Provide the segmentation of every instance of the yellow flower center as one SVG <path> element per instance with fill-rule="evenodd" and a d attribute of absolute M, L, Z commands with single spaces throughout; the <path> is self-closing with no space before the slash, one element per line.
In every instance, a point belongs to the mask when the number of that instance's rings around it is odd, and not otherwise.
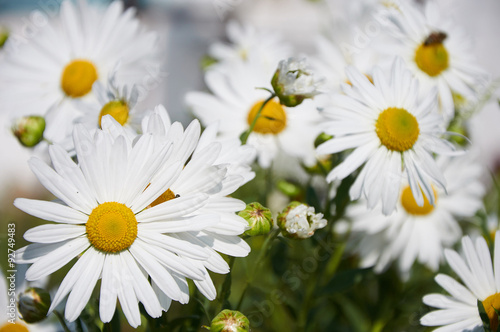
<path fill-rule="evenodd" d="M 500 293 L 497 293 L 492 295 L 485 299 L 482 303 L 490 321 L 490 330 L 493 331 L 497 331 L 498 325 L 499 324 L 498 319 L 497 312 L 496 314 L 495 309 L 500 311 Z"/>
<path fill-rule="evenodd" d="M 403 191 L 401 197 L 401 202 L 403 207 L 409 214 L 421 216 L 430 214 L 434 210 L 434 206 L 430 204 L 428 199 L 424 194 L 424 202 L 423 206 L 418 206 L 418 205 L 412 193 L 410 186 L 406 186 Z M 433 188 L 434 195 L 437 200 L 437 191 Z"/>
<path fill-rule="evenodd" d="M 287 117 L 284 109 L 282 105 L 272 99 L 271 101 L 267 102 L 262 110 L 260 115 L 255 124 L 253 131 L 263 134 L 277 134 L 284 130 L 286 126 Z M 264 101 L 259 101 L 253 105 L 248 114 L 247 121 L 250 126 L 254 119 L 262 105 L 263 105 Z"/>
<path fill-rule="evenodd" d="M 376 132 L 382 144 L 390 150 L 403 152 L 412 148 L 419 136 L 419 125 L 415 117 L 410 113 L 404 109 L 391 107 L 380 113 L 376 123 Z"/>
<path fill-rule="evenodd" d="M 105 202 L 94 208 L 90 215 L 86 225 L 87 236 L 92 245 L 97 249 L 105 252 L 114 253 L 127 249 L 135 240 L 137 236 L 137 221 L 132 210 L 123 204 L 115 202 Z"/>
<path fill-rule="evenodd" d="M 176 198 L 179 197 L 178 195 L 174 194 L 174 193 L 171 189 L 167 189 L 167 190 L 148 206 L 149 207 L 153 207 L 160 204 L 165 202 Z"/>
<path fill-rule="evenodd" d="M 61 87 L 67 96 L 74 98 L 78 98 L 84 96 L 92 90 L 92 85 L 98 79 L 97 71 L 93 63 L 86 60 L 75 60 L 71 62 L 64 68 L 61 79 Z"/>
<path fill-rule="evenodd" d="M 442 42 L 446 39 L 446 34 L 439 32 L 434 32 L 417 48 L 415 56 L 415 61 L 420 70 L 432 77 L 439 75 L 443 71 L 447 69 L 449 65 L 449 56 L 447 51 Z"/>
<path fill-rule="evenodd" d="M 29 332 L 29 330 L 26 325 L 18 321 L 16 321 L 15 324 L 11 323 L 8 322 L 1 326 L 0 327 L 0 332 Z"/>
<path fill-rule="evenodd" d="M 123 101 L 119 100 L 115 100 L 109 102 L 103 106 L 100 113 L 98 122 L 101 127 L 101 121 L 103 116 L 107 115 L 111 115 L 115 120 L 123 126 L 127 123 L 129 116 L 129 109 L 128 104 Z"/>

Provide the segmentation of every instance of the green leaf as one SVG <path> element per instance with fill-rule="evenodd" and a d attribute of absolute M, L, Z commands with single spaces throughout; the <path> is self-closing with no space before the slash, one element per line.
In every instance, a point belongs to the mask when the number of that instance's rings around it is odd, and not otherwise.
<path fill-rule="evenodd" d="M 490 320 L 487 314 L 483 305 L 482 301 L 478 300 L 477 303 L 478 309 L 480 316 L 481 319 L 483 323 L 483 325 L 485 332 L 491 332 L 490 324 Z"/>
<path fill-rule="evenodd" d="M 328 296 L 337 293 L 345 291 L 361 281 L 372 272 L 372 267 L 368 268 L 363 268 L 347 270 L 344 270 L 336 273 L 331 280 L 327 283 L 325 287 L 317 289 L 317 296 Z"/>

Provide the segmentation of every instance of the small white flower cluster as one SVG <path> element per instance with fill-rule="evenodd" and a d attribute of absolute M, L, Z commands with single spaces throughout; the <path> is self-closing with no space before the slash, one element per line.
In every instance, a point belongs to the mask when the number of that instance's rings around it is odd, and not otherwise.
<path fill-rule="evenodd" d="M 286 220 L 285 227 L 287 232 L 291 234 L 296 234 L 300 238 L 308 238 L 314 235 L 315 231 L 322 228 L 326 226 L 327 220 L 323 218 L 323 213 L 315 213 L 314 207 L 306 206 L 308 205 L 301 204 L 289 211 Z"/>
<path fill-rule="evenodd" d="M 288 58 L 290 59 L 280 61 L 278 68 L 278 84 L 283 86 L 283 95 L 300 95 L 306 98 L 310 98 L 320 93 L 320 88 L 324 81 L 324 79 L 315 77 L 307 62 L 306 58 L 299 59 L 293 58 Z"/>

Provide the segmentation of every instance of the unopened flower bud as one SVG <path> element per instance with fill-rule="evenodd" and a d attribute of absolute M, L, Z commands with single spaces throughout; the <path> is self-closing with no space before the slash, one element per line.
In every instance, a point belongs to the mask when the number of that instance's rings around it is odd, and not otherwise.
<path fill-rule="evenodd" d="M 243 218 L 247 221 L 250 228 L 244 234 L 251 236 L 263 235 L 269 233 L 272 227 L 273 223 L 272 216 L 270 210 L 259 203 L 255 202 L 247 205 L 245 209 L 239 212 L 238 215 Z"/>
<path fill-rule="evenodd" d="M 0 26 L 0 50 L 4 46 L 9 37 L 9 31 L 6 27 Z"/>
<path fill-rule="evenodd" d="M 45 119 L 40 116 L 25 116 L 17 119 L 12 127 L 12 132 L 18 139 L 21 144 L 27 147 L 33 147 L 37 145 L 43 139 L 43 135 L 45 128 Z"/>
<path fill-rule="evenodd" d="M 300 186 L 296 184 L 286 180 L 281 180 L 277 182 L 277 187 L 281 192 L 289 197 L 295 197 L 299 196 L 302 192 L 302 190 Z"/>
<path fill-rule="evenodd" d="M 323 132 L 324 133 L 319 134 L 316 138 L 314 142 L 314 145 L 316 149 L 319 145 L 320 145 L 333 138 L 333 136 L 327 134 Z"/>
<path fill-rule="evenodd" d="M 211 322 L 210 331 L 213 332 L 247 332 L 250 330 L 248 318 L 240 312 L 231 310 L 225 309 L 218 314 Z"/>
<path fill-rule="evenodd" d="M 282 104 L 289 107 L 294 107 L 302 103 L 304 99 L 311 98 L 320 93 L 318 90 L 319 86 L 323 83 L 323 80 L 315 78 L 312 72 L 308 67 L 306 59 L 298 60 L 294 58 L 288 58 L 290 59 L 280 61 L 277 69 L 271 81 L 272 86 L 281 103 Z"/>
<path fill-rule="evenodd" d="M 316 214 L 314 208 L 302 203 L 294 201 L 289 204 L 282 213 L 278 214 L 278 225 L 282 231 L 282 235 L 290 238 L 301 239 L 309 238 L 314 234 L 315 230 L 325 227 L 327 223 L 326 219 L 323 219 L 323 214 L 321 213 Z"/>
<path fill-rule="evenodd" d="M 43 289 L 39 288 L 28 288 L 19 296 L 19 300 L 18 304 L 19 312 L 23 320 L 29 323 L 36 323 L 41 321 L 46 318 L 49 309 L 51 304 L 51 299 L 49 293 Z"/>

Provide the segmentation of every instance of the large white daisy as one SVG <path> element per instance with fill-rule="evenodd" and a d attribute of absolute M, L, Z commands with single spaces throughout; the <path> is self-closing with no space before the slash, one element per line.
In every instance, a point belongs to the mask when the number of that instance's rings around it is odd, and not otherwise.
<path fill-rule="evenodd" d="M 429 93 L 423 101 L 418 101 L 418 80 L 406 69 L 402 60 L 398 57 L 393 63 L 390 82 L 386 80 L 380 68 L 375 67 L 373 74 L 374 85 L 369 81 L 367 77 L 352 67 L 347 67 L 347 75 L 352 85 L 342 84 L 345 95 L 341 94 L 332 97 L 333 105 L 324 109 L 324 114 L 327 120 L 326 133 L 335 137 L 316 148 L 319 154 L 331 154 L 350 149 L 355 149 L 345 160 L 328 174 L 327 181 L 345 178 L 362 165 L 364 166 L 350 190 L 350 195 L 353 200 L 365 195 L 369 207 L 373 208 L 381 199 L 383 214 L 390 214 L 396 207 L 403 175 L 407 178 L 414 196 L 419 206 L 423 206 L 425 195 L 434 206 L 435 197 L 431 184 L 441 188 L 445 188 L 445 180 L 432 156 L 432 152 L 438 153 L 451 152 L 453 147 L 439 136 L 443 133 L 442 120 L 436 109 L 436 91 Z"/>
<path fill-rule="evenodd" d="M 205 82 L 213 94 L 201 92 L 192 92 L 187 94 L 186 101 L 196 115 L 204 125 L 209 125 L 215 122 L 219 122 L 220 137 L 237 138 L 248 129 L 264 100 L 270 96 L 269 92 L 258 88 L 271 88 L 270 82 L 274 72 L 268 69 L 258 60 L 250 59 L 246 61 L 239 61 L 217 66 L 206 73 Z M 290 156 L 297 158 L 310 166 L 315 163 L 314 140 L 320 132 L 319 123 L 320 117 L 313 101 L 308 99 L 298 106 L 293 108 L 287 107 L 280 104 L 277 97 L 266 104 L 247 142 L 257 150 L 258 160 L 261 167 L 268 168 L 277 155 L 281 151 Z"/>
<path fill-rule="evenodd" d="M 135 9 L 131 8 L 125 10 L 122 1 L 114 1 L 107 8 L 95 5 L 89 5 L 86 0 L 80 0 L 76 3 L 67 0 L 62 2 L 59 15 L 37 31 L 36 37 L 29 39 L 27 43 L 16 43 L 8 44 L 8 52 L 0 69 L 4 86 L 0 92 L 2 108 L 15 116 L 26 115 L 45 115 L 47 124 L 44 137 L 53 142 L 58 142 L 71 135 L 73 119 L 80 114 L 72 101 L 84 98 L 92 98 L 92 84 L 98 80 L 106 82 L 109 73 L 119 60 L 121 64 L 118 79 L 126 84 L 141 82 L 144 77 L 153 75 L 158 66 L 158 62 L 155 58 L 156 34 L 145 32 L 135 17 Z"/>
<path fill-rule="evenodd" d="M 477 302 L 481 301 L 490 321 L 491 331 L 496 331 L 498 326 L 498 317 L 495 311 L 500 308 L 500 231 L 496 231 L 493 263 L 487 244 L 483 237 L 478 237 L 474 243 L 468 235 L 462 239 L 463 256 L 459 255 L 456 251 L 445 249 L 445 256 L 449 265 L 462 281 L 463 285 L 448 275 L 438 274 L 435 278 L 436 282 L 451 295 L 435 294 L 430 294 L 423 297 L 423 303 L 438 309 L 423 316 L 420 321 L 423 326 L 442 326 L 434 331 L 484 331 L 478 308 Z"/>
<path fill-rule="evenodd" d="M 196 120 L 184 131 L 179 123 L 173 124 L 166 139 L 159 140 L 150 132 L 135 138 L 125 133 L 125 129 L 109 115 L 101 120 L 104 131 L 98 130 L 93 136 L 81 126 L 77 126 L 74 136 L 78 165 L 74 163 L 64 150 L 56 145 L 48 148 L 54 169 L 34 157 L 30 161 L 30 166 L 44 186 L 62 202 L 49 202 L 16 198 L 15 205 L 22 210 L 40 218 L 57 223 L 39 226 L 27 231 L 24 236 L 27 240 L 35 243 L 21 249 L 17 253 L 18 263 L 32 263 L 26 274 L 27 280 L 35 280 L 52 273 L 81 255 L 62 282 L 53 300 L 51 310 L 69 294 L 64 315 L 69 322 L 78 317 L 91 296 L 97 280 L 101 278 L 100 305 L 100 316 L 103 323 L 111 320 L 118 300 L 131 326 L 138 326 L 141 322 L 138 302 L 142 302 L 150 317 L 160 317 L 162 310 L 168 310 L 172 299 L 185 304 L 190 298 L 186 278 L 191 278 L 208 298 L 215 298 L 215 290 L 207 269 L 220 273 L 228 273 L 228 265 L 216 250 L 234 256 L 246 256 L 249 251 L 248 245 L 238 237 L 246 228 L 244 221 L 232 217 L 222 218 L 245 206 L 240 200 L 219 198 L 226 203 L 209 208 L 209 200 L 223 190 L 227 168 L 223 165 L 214 165 L 210 162 L 218 154 L 219 144 L 212 144 L 201 150 L 197 158 L 192 153 L 198 143 L 200 127 Z M 184 163 L 191 156 L 190 163 Z"/>
<path fill-rule="evenodd" d="M 403 186 L 396 211 L 388 217 L 375 211 L 368 211 L 363 203 L 350 206 L 347 211 L 347 217 L 352 221 L 351 230 L 353 249 L 360 255 L 362 267 L 375 266 L 375 272 L 382 272 L 394 261 L 398 262 L 399 271 L 403 277 L 407 276 L 415 260 L 436 271 L 442 259 L 443 248 L 450 247 L 458 241 L 462 234 L 458 221 L 472 217 L 482 206 L 482 198 L 485 193 L 485 188 L 480 179 L 485 170 L 474 159 L 467 156 L 453 158 L 445 157 L 438 158 L 437 162 L 448 183 L 447 192 L 440 188 L 433 188 L 436 196 L 436 201 L 433 207 L 426 198 L 423 206 L 418 206 L 408 185 Z"/>
<path fill-rule="evenodd" d="M 437 86 L 438 92 L 440 109 L 447 123 L 453 118 L 455 107 L 453 99 L 454 93 L 468 99 L 473 97 L 480 82 L 486 82 L 487 77 L 482 69 L 478 67 L 472 52 L 471 41 L 465 33 L 441 13 L 439 7 L 432 1 L 428 1 L 423 12 L 413 4 L 406 2 L 400 3 L 398 8 L 389 10 L 389 17 L 393 24 L 391 30 L 395 37 L 398 44 L 389 48 L 393 53 L 403 57 L 410 68 L 420 81 L 422 86 L 422 93 L 426 93 L 431 89 Z"/>

